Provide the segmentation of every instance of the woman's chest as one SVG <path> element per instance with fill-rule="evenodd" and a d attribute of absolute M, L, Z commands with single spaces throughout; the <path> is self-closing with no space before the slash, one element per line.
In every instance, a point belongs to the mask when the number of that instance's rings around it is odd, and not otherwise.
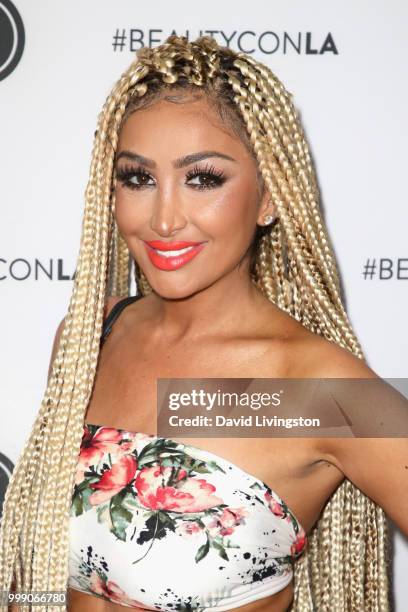
<path fill-rule="evenodd" d="M 133 353 L 117 355 L 114 350 L 102 356 L 99 364 L 92 394 L 85 418 L 85 422 L 120 428 L 135 432 L 159 434 L 157 424 L 159 401 L 159 385 L 165 388 L 172 379 L 192 379 L 208 389 L 218 387 L 220 379 L 229 379 L 228 392 L 244 393 L 250 379 L 263 378 L 283 378 L 288 375 L 288 367 L 283 355 L 277 350 L 266 358 L 265 349 L 259 347 L 248 350 L 237 359 L 236 352 L 218 347 L 210 347 L 202 350 L 182 351 L 154 356 L 143 353 L 136 359 Z M 277 486 L 282 482 L 298 477 L 303 471 L 309 455 L 309 447 L 301 441 L 276 438 L 272 442 L 269 437 L 243 437 L 238 427 L 223 435 L 218 432 L 210 437 L 202 437 L 199 430 L 192 428 L 192 435 L 180 437 L 173 433 L 172 438 L 217 453 L 268 483 L 273 481 Z M 197 393 L 197 384 L 191 386 Z M 186 388 L 192 384 L 186 381 Z M 288 452 L 292 455 L 288 461 Z M 276 366 L 271 365 L 273 359 Z"/>
<path fill-rule="evenodd" d="M 187 342 L 174 348 L 169 342 L 157 347 L 144 347 L 135 338 L 132 342 L 119 336 L 115 341 L 102 346 L 100 354 L 91 398 L 88 406 L 87 417 L 89 421 L 95 417 L 114 418 L 119 425 L 124 425 L 130 429 L 142 428 L 151 431 L 151 425 L 156 423 L 158 396 L 158 385 L 161 380 L 188 379 L 215 381 L 222 379 L 230 380 L 229 389 L 238 392 L 247 387 L 249 380 L 260 378 L 267 379 L 287 378 L 291 376 L 290 361 L 297 361 L 284 343 L 263 340 L 251 341 L 232 341 L 224 342 L 208 340 L 204 343 Z"/>

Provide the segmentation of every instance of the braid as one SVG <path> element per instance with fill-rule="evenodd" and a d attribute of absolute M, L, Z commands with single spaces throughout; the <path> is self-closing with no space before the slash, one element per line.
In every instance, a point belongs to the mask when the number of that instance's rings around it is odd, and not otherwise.
<path fill-rule="evenodd" d="M 253 243 L 251 279 L 267 298 L 310 330 L 347 349 L 359 358 L 365 359 L 342 303 L 338 270 L 319 206 L 319 193 L 308 144 L 290 94 L 271 70 L 251 57 L 220 46 L 211 37 L 203 36 L 189 43 L 185 37 L 170 36 L 163 45 L 152 48 L 143 47 L 112 89 L 98 118 L 87 187 L 77 267 L 65 322 L 49 380 L 39 411 L 12 475 L 6 493 L 0 530 L 0 590 L 9 590 L 13 577 L 18 590 L 66 590 L 68 581 L 69 539 L 68 523 L 76 466 L 83 430 L 83 423 L 95 376 L 107 293 L 128 296 L 130 289 L 130 267 L 134 266 L 137 291 L 147 296 L 152 290 L 142 270 L 132 258 L 115 222 L 115 190 L 114 159 L 121 127 L 131 113 L 162 98 L 177 100 L 183 88 L 188 94 L 205 94 L 220 116 L 242 140 L 257 160 L 259 176 L 275 204 L 278 218 L 272 225 L 257 232 Z M 388 612 L 389 557 L 387 525 L 383 511 L 346 479 L 330 498 L 309 537 L 309 546 L 295 564 L 295 593 L 292 612 L 344 612 Z M 38 606 L 38 612 L 44 610 L 61 611 L 61 606 Z"/>

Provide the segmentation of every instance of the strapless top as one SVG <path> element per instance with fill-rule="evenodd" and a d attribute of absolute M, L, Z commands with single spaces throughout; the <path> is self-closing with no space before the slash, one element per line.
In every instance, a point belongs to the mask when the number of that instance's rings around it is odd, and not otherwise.
<path fill-rule="evenodd" d="M 285 503 L 267 484 L 225 459 L 211 452 L 166 438 L 88 423 L 84 427 L 70 512 L 70 573 L 68 587 L 129 607 L 139 607 L 147 610 L 191 612 L 220 612 L 234 609 L 278 592 L 291 582 L 293 575 L 293 563 L 306 547 L 305 530 Z"/>

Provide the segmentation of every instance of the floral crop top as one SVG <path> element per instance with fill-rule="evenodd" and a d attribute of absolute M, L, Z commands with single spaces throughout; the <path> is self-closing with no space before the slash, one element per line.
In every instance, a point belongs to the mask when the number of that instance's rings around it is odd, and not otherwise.
<path fill-rule="evenodd" d="M 305 531 L 280 497 L 261 481 L 227 460 L 207 451 L 164 438 L 113 428 L 87 424 L 84 429 L 71 508 L 70 527 L 70 587 L 105 598 L 124 606 L 163 611 L 205 611 L 219 612 L 233 609 L 280 591 L 292 580 L 294 559 L 302 552 L 306 544 Z"/>
<path fill-rule="evenodd" d="M 86 423 L 79 454 L 69 520 L 70 544 L 69 587 L 127 607 L 166 612 L 220 612 L 234 609 L 278 592 L 291 582 L 293 575 L 293 563 L 306 547 L 306 533 L 282 499 L 263 482 L 227 460 L 211 452 L 173 440 L 152 435 Z M 113 307 L 105 328 L 109 334 L 112 316 L 117 315 L 120 308 L 138 298 L 124 298 Z"/>

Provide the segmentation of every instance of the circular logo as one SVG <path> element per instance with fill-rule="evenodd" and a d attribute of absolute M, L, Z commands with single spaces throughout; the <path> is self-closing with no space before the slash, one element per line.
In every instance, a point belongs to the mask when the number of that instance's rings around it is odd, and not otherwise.
<path fill-rule="evenodd" d="M 0 453 L 0 515 L 1 513 L 5 494 L 11 474 L 14 468 L 13 462 L 6 456 L 2 453 Z"/>
<path fill-rule="evenodd" d="M 20 14 L 10 0 L 0 0 L 0 80 L 4 79 L 14 70 L 20 60 L 23 52 L 25 40 L 25 35 L 24 26 Z"/>

